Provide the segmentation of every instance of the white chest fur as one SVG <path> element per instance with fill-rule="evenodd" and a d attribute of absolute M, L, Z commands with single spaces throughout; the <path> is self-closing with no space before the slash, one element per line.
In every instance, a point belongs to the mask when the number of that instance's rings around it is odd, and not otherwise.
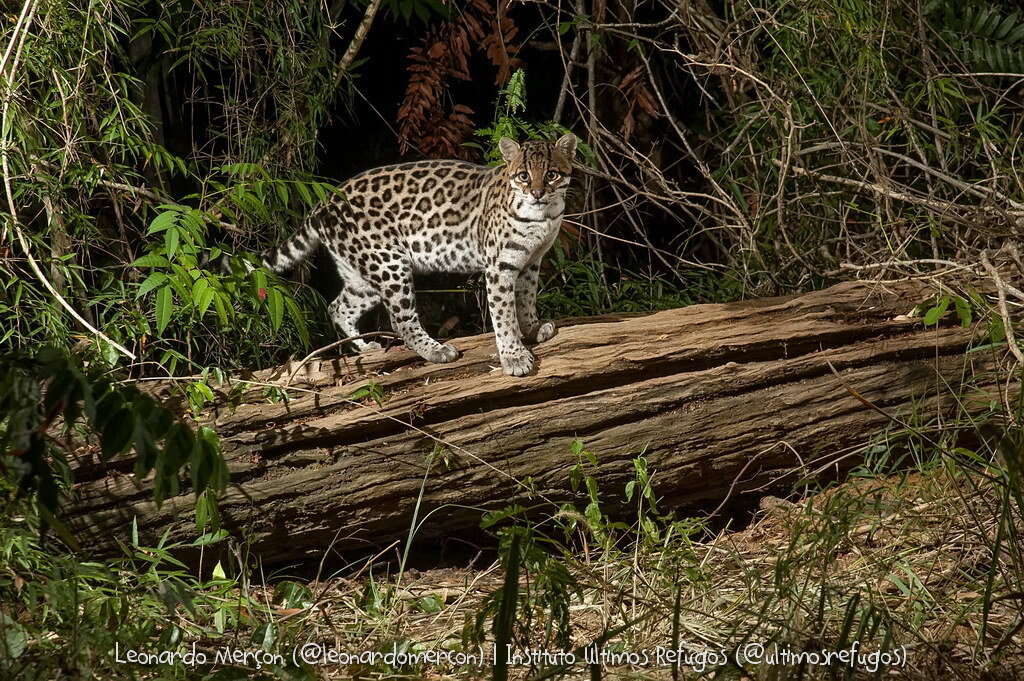
<path fill-rule="evenodd" d="M 514 216 L 521 221 L 539 222 L 553 220 L 560 221 L 564 210 L 564 199 L 560 196 L 556 196 L 543 203 L 534 202 L 527 197 L 520 197 L 514 202 L 512 210 Z"/>

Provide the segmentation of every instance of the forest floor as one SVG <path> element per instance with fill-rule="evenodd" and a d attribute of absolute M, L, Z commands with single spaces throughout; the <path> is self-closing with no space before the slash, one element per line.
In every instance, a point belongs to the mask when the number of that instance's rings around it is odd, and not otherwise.
<path fill-rule="evenodd" d="M 624 625 L 603 646 L 609 656 L 596 677 L 582 661 L 562 671 L 558 678 L 672 679 L 671 649 L 688 654 L 676 678 L 714 677 L 728 679 L 902 678 L 1012 679 L 1024 676 L 1024 653 L 1018 624 L 1022 599 L 1019 568 L 1003 549 L 1006 521 L 1020 529 L 1021 518 L 1001 516 L 1001 491 L 981 477 L 941 463 L 898 476 L 857 478 L 793 502 L 765 496 L 753 521 L 742 530 L 673 537 L 667 531 L 627 546 L 565 550 L 560 558 L 579 589 L 543 589 L 544 576 L 524 574 L 519 583 L 524 604 L 512 646 L 522 657 L 509 665 L 509 679 L 539 678 L 552 667 L 528 662 L 527 651 L 579 650 Z M 502 587 L 504 571 L 497 563 L 483 569 L 450 568 L 339 578 L 308 584 L 317 598 L 314 606 L 299 613 L 292 640 L 316 641 L 340 651 L 462 651 L 487 657 L 485 664 L 317 665 L 321 678 L 490 678 L 491 633 L 489 620 L 482 636 L 473 633 L 479 617 Z M 555 646 L 556 623 L 549 615 L 560 606 L 567 606 L 570 647 Z M 847 648 L 861 655 L 851 672 L 839 664 L 817 664 Z M 877 650 L 894 652 L 893 658 L 870 654 Z"/>

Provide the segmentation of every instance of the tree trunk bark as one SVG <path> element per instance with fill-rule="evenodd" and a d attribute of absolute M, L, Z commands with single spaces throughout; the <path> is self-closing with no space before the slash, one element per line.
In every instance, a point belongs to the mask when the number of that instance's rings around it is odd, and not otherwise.
<path fill-rule="evenodd" d="M 856 464 L 874 436 L 901 428 L 893 418 L 931 419 L 952 408 L 961 384 L 989 398 L 998 393 L 991 352 L 964 354 L 975 333 L 950 319 L 931 329 L 905 315 L 932 294 L 927 285 L 909 282 L 882 287 L 853 282 L 800 296 L 688 307 L 644 316 L 593 318 L 562 327 L 554 339 L 536 348 L 540 366 L 534 375 L 517 379 L 500 373 L 491 334 L 459 339 L 462 358 L 449 365 L 425 364 L 403 348 L 305 365 L 291 381 L 288 403 L 268 404 L 260 384 L 285 385 L 293 367 L 282 367 L 247 377 L 254 383 L 236 407 L 219 406 L 205 417 L 219 432 L 233 481 L 220 503 L 225 526 L 249 539 L 266 564 L 320 559 L 325 552 L 381 548 L 406 537 L 422 489 L 416 540 L 445 538 L 477 527 L 483 511 L 513 504 L 584 502 L 584 494 L 571 489 L 570 472 L 580 459 L 570 449 L 578 437 L 599 462 L 591 468 L 609 510 L 623 507 L 625 484 L 634 477 L 633 457 L 645 456 L 662 506 L 688 508 L 740 502 L 806 478 L 833 476 Z M 171 541 L 194 538 L 193 497 L 187 493 L 154 506 L 147 484 L 139 485 L 130 474 L 131 459 L 103 463 L 79 461 L 69 520 L 85 546 L 103 554 L 127 537 L 134 516 L 142 539 L 151 543 L 167 529 Z M 369 378 L 380 385 L 384 404 L 347 398 Z"/>

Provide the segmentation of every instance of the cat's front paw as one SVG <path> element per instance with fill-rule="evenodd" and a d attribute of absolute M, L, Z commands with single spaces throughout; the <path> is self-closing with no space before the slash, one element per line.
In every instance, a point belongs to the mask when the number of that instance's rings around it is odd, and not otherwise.
<path fill-rule="evenodd" d="M 534 344 L 541 343 L 553 337 L 557 334 L 557 328 L 553 321 L 545 321 L 530 329 L 525 329 L 523 333 L 523 340 L 527 343 Z"/>
<path fill-rule="evenodd" d="M 536 343 L 542 343 L 554 337 L 557 333 L 557 327 L 553 321 L 546 321 L 540 325 L 536 333 Z"/>
<path fill-rule="evenodd" d="M 527 348 L 520 346 L 500 356 L 503 371 L 508 375 L 515 376 L 523 376 L 528 374 L 533 368 L 535 360 L 534 356 Z"/>
<path fill-rule="evenodd" d="M 360 353 L 367 353 L 373 351 L 382 349 L 382 345 L 378 342 L 373 341 L 369 342 L 364 342 L 356 347 Z"/>
<path fill-rule="evenodd" d="M 449 344 L 439 344 L 427 351 L 424 356 L 429 361 L 437 363 L 448 363 L 457 359 L 459 355 L 459 351 L 453 346 Z"/>

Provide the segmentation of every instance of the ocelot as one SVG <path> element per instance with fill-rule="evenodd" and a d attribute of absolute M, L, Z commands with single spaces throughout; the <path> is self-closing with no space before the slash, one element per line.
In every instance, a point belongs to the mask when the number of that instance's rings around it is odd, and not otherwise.
<path fill-rule="evenodd" d="M 430 362 L 451 362 L 459 356 L 455 347 L 433 340 L 422 327 L 415 307 L 414 274 L 432 272 L 485 273 L 488 303 L 501 364 L 506 374 L 521 376 L 530 373 L 536 360 L 524 343 L 540 343 L 556 335 L 555 323 L 537 319 L 536 302 L 540 262 L 559 234 L 577 141 L 571 133 L 554 141 L 528 141 L 521 144 L 503 137 L 498 144 L 505 165 L 488 167 L 455 160 L 411 162 L 369 170 L 342 183 L 340 191 L 311 212 L 300 230 L 290 239 L 262 255 L 264 266 L 278 272 L 286 271 L 323 243 L 337 266 L 344 287 L 328 309 L 343 337 L 358 336 L 357 323 L 362 315 L 381 302 L 385 305 L 394 329 L 408 347 Z M 361 350 L 377 349 L 380 345 L 359 339 L 352 342 Z"/>

